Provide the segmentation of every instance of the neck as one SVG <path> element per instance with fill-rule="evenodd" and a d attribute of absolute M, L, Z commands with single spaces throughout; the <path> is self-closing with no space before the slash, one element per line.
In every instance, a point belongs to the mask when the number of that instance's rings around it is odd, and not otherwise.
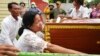
<path fill-rule="evenodd" d="M 37 31 L 30 29 L 32 32 L 36 33 Z"/>
<path fill-rule="evenodd" d="M 33 32 L 36 33 L 37 31 L 36 32 L 34 27 L 34 30 L 31 26 L 29 29 Z"/>
<path fill-rule="evenodd" d="M 61 7 L 56 7 L 59 9 Z"/>
<path fill-rule="evenodd" d="M 80 6 L 81 5 L 76 6 L 76 10 L 77 10 L 81 7 Z"/>
<path fill-rule="evenodd" d="M 15 20 L 18 20 L 18 17 L 13 15 L 12 15 Z"/>

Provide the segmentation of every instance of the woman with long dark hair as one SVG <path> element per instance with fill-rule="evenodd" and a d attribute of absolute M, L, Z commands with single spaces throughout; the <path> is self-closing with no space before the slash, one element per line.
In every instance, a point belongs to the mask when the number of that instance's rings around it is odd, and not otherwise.
<path fill-rule="evenodd" d="M 48 42 L 44 41 L 43 39 L 36 35 L 36 31 L 37 32 L 42 30 L 42 23 L 40 19 L 40 15 L 36 12 L 32 11 L 27 11 L 23 17 L 23 21 L 22 19 L 23 23 L 22 29 L 21 27 L 19 31 L 20 31 L 20 35 L 21 35 L 17 43 L 16 48 L 17 46 L 20 50 L 21 48 L 21 51 L 28 52 L 43 52 L 45 49 L 51 51 L 49 52 L 63 53 L 69 53 L 80 54 L 84 54 L 84 53 L 77 51 L 65 48 L 62 47 Z"/>

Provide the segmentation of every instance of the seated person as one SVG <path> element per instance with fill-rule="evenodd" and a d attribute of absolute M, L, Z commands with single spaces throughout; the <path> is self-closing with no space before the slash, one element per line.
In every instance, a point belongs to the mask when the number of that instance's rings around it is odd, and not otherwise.
<path fill-rule="evenodd" d="M 61 16 L 65 16 L 67 14 L 65 10 L 61 8 L 62 3 L 59 1 L 57 1 L 56 4 L 56 8 L 53 9 L 52 12 L 54 15 L 54 19 L 57 19 L 59 15 Z"/>
<path fill-rule="evenodd" d="M 80 54 L 84 54 L 84 53 L 77 51 L 65 48 L 51 43 L 44 41 L 43 39 L 36 35 L 37 32 L 42 30 L 42 26 L 43 24 L 40 19 L 40 15 L 36 12 L 32 11 L 28 11 L 24 14 L 23 18 L 22 23 L 23 21 L 23 27 L 19 29 L 23 30 L 20 32 L 23 32 L 20 37 L 17 43 L 16 42 L 16 47 L 18 47 L 21 51 L 28 52 L 43 52 L 45 49 L 51 51 L 49 52 L 62 53 L 67 53 Z"/>
<path fill-rule="evenodd" d="M 100 18 L 100 3 L 98 3 L 96 8 L 93 12 L 92 10 L 91 17 L 92 18 Z"/>
<path fill-rule="evenodd" d="M 72 19 L 84 19 L 89 18 L 89 16 L 88 11 L 84 8 L 86 7 L 81 6 L 83 5 L 83 0 L 74 0 L 73 3 L 74 7 L 70 15 L 71 18 L 72 16 Z"/>

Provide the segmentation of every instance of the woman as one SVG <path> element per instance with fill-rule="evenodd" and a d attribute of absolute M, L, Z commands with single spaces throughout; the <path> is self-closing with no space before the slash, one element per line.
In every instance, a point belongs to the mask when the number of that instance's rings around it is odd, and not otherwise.
<path fill-rule="evenodd" d="M 20 30 L 22 31 L 20 33 L 21 35 L 18 41 L 16 46 L 20 49 L 22 50 L 20 51 L 29 52 L 43 52 L 45 49 L 51 51 L 49 52 L 63 53 L 68 53 L 81 54 L 85 54 L 81 52 L 80 52 L 65 48 L 62 47 L 51 43 L 49 43 L 43 40 L 43 39 L 36 35 L 36 32 L 41 31 L 43 29 L 42 22 L 40 18 L 40 16 L 37 12 L 31 11 L 27 11 L 23 17 L 23 26 Z M 24 33 L 21 33 L 22 32 Z"/>
<path fill-rule="evenodd" d="M 83 8 L 83 4 L 84 0 L 73 0 L 73 3 L 74 7 L 71 13 L 70 12 L 70 17 L 72 17 L 72 19 L 85 19 L 89 18 L 89 13 L 87 9 L 86 10 L 84 6 Z"/>
<path fill-rule="evenodd" d="M 100 18 L 100 3 L 98 3 L 96 8 L 93 12 L 92 10 L 91 17 L 92 18 Z"/>

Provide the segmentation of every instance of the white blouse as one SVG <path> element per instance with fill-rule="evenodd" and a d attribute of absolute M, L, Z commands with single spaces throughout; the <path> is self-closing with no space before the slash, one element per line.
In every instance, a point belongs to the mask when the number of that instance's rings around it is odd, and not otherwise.
<path fill-rule="evenodd" d="M 84 8 L 86 7 L 80 6 L 79 10 L 77 12 L 75 7 L 74 9 L 73 7 L 72 13 L 71 11 L 70 18 L 71 16 L 74 20 L 75 17 L 76 20 L 76 18 L 80 19 L 81 18 L 86 18 L 84 17 L 89 18 L 89 14 L 88 11 Z"/>
<path fill-rule="evenodd" d="M 16 47 L 20 49 L 21 51 L 28 52 L 43 52 L 44 49 L 47 48 L 47 42 L 45 41 L 40 37 L 36 35 L 37 34 L 31 31 L 32 30 L 24 29 L 23 33 L 20 37 L 16 45 Z"/>

